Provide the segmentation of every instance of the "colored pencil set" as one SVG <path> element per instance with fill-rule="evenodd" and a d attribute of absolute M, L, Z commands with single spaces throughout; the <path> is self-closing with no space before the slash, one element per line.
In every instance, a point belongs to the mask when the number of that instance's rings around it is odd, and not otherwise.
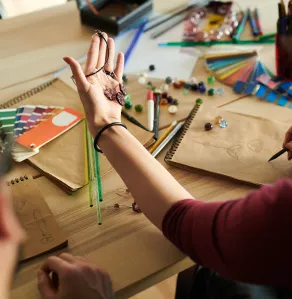
<path fill-rule="evenodd" d="M 277 24 L 276 50 L 276 67 L 278 76 L 291 80 L 292 78 L 292 56 L 290 46 L 290 41 L 292 38 L 292 1 L 290 0 L 288 6 L 288 12 L 286 12 L 285 3 L 281 0 L 278 4 L 278 10 L 279 18 Z"/>

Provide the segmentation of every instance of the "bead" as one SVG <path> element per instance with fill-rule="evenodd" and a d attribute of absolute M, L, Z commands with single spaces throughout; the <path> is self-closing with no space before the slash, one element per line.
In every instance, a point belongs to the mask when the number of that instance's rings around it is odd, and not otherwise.
<path fill-rule="evenodd" d="M 161 94 L 162 92 L 160 89 L 156 88 L 154 92 L 154 93 L 158 93 Z"/>
<path fill-rule="evenodd" d="M 172 79 L 171 77 L 167 77 L 165 80 L 166 85 L 167 84 L 171 84 L 173 80 Z"/>
<path fill-rule="evenodd" d="M 148 76 L 149 75 L 145 72 L 144 72 L 140 74 L 140 78 L 141 77 L 147 78 Z"/>
<path fill-rule="evenodd" d="M 167 106 L 168 104 L 168 100 L 164 98 L 162 100 L 161 98 L 160 105 L 163 106 Z"/>
<path fill-rule="evenodd" d="M 143 111 L 143 106 L 139 104 L 135 106 L 135 111 L 140 113 L 141 112 Z"/>
<path fill-rule="evenodd" d="M 155 64 L 154 66 L 153 64 L 149 66 L 149 70 L 152 71 L 156 70 L 155 69 Z"/>
<path fill-rule="evenodd" d="M 212 88 L 208 90 L 208 95 L 210 96 L 214 96 L 215 92 L 216 91 Z"/>
<path fill-rule="evenodd" d="M 169 85 L 167 84 L 163 84 L 161 87 L 162 90 L 166 92 L 169 90 Z"/>
<path fill-rule="evenodd" d="M 152 86 L 151 88 L 154 93 L 157 89 L 155 86 Z"/>
<path fill-rule="evenodd" d="M 209 76 L 207 79 L 207 81 L 209 85 L 213 85 L 216 81 L 216 78 L 213 76 Z"/>
<path fill-rule="evenodd" d="M 124 96 L 121 92 L 117 92 L 116 95 L 116 99 L 121 106 L 123 106 L 125 103 Z"/>
<path fill-rule="evenodd" d="M 202 81 L 198 83 L 198 87 L 206 85 L 204 83 L 204 81 L 203 83 Z"/>
<path fill-rule="evenodd" d="M 167 100 L 168 94 L 167 92 L 163 92 L 161 96 L 162 98 L 166 98 Z"/>
<path fill-rule="evenodd" d="M 126 90 L 123 84 L 119 83 L 121 84 L 119 84 L 120 90 L 125 97 L 127 94 Z"/>
<path fill-rule="evenodd" d="M 139 83 L 143 85 L 145 85 L 146 81 L 146 78 L 142 76 L 140 76 L 138 80 Z"/>
<path fill-rule="evenodd" d="M 175 114 L 178 110 L 177 106 L 173 105 L 172 105 L 168 107 L 168 112 L 171 114 Z"/>
<path fill-rule="evenodd" d="M 202 86 L 199 86 L 199 91 L 202 95 L 203 94 L 206 92 L 206 88 L 203 84 Z"/>
<path fill-rule="evenodd" d="M 198 85 L 194 83 L 194 84 L 191 85 L 191 90 L 193 91 L 197 91 L 198 89 Z"/>
<path fill-rule="evenodd" d="M 215 124 L 220 124 L 220 122 L 224 119 L 220 116 L 217 116 L 214 121 Z"/>
<path fill-rule="evenodd" d="M 134 212 L 138 213 L 142 213 L 142 211 L 139 207 L 135 201 L 132 205 L 132 208 Z"/>
<path fill-rule="evenodd" d="M 152 82 L 150 80 L 149 82 L 148 80 L 147 85 L 152 86 Z"/>
<path fill-rule="evenodd" d="M 179 81 L 177 81 L 173 83 L 173 87 L 177 89 L 181 88 L 183 84 Z"/>
<path fill-rule="evenodd" d="M 189 94 L 189 93 L 188 89 L 184 89 L 183 94 L 184 96 L 185 94 L 185 96 Z"/>
<path fill-rule="evenodd" d="M 228 126 L 228 122 L 226 120 L 222 119 L 220 122 L 219 126 L 221 127 L 219 128 L 226 128 Z"/>
<path fill-rule="evenodd" d="M 196 104 L 199 105 L 203 104 L 203 103 L 202 99 L 198 98 L 196 101 Z"/>
<path fill-rule="evenodd" d="M 131 96 L 132 95 L 128 94 L 125 96 L 125 101 L 130 101 L 131 100 Z"/>
<path fill-rule="evenodd" d="M 204 127 L 206 131 L 209 131 L 213 129 L 213 125 L 210 123 L 206 123 Z"/>
<path fill-rule="evenodd" d="M 217 89 L 216 92 L 218 95 L 223 95 L 224 93 L 224 88 L 221 87 Z"/>
<path fill-rule="evenodd" d="M 179 101 L 176 99 L 174 99 L 172 104 L 175 105 L 179 105 Z"/>
<path fill-rule="evenodd" d="M 184 83 L 184 88 L 187 89 L 191 89 L 191 84 L 187 82 Z"/>
<path fill-rule="evenodd" d="M 125 73 L 122 78 L 123 82 L 127 83 L 128 81 L 128 77 Z"/>
<path fill-rule="evenodd" d="M 124 107 L 127 109 L 131 109 L 132 107 L 132 102 L 130 100 L 126 100 L 128 101 L 125 101 L 125 103 Z"/>
<path fill-rule="evenodd" d="M 172 104 L 174 99 L 173 98 L 172 96 L 168 96 L 167 99 L 168 104 Z"/>
<path fill-rule="evenodd" d="M 116 209 L 120 208 L 119 204 L 116 203 L 114 206 L 115 210 Z"/>

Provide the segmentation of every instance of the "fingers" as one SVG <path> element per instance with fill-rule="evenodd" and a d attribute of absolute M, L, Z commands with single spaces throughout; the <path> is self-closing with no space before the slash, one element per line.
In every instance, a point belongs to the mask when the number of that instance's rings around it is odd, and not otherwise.
<path fill-rule="evenodd" d="M 292 125 L 288 130 L 286 134 L 285 135 L 284 141 L 283 143 L 283 147 L 286 147 L 286 144 L 290 142 L 291 140 L 292 142 Z"/>
<path fill-rule="evenodd" d="M 292 152 L 290 150 L 288 153 L 288 160 L 290 161 L 292 158 Z"/>
<path fill-rule="evenodd" d="M 96 68 L 97 63 L 99 55 L 100 37 L 96 34 L 95 33 L 92 37 L 90 46 L 88 52 L 85 70 L 85 74 L 93 73 Z"/>
<path fill-rule="evenodd" d="M 58 274 L 58 275 L 63 273 L 68 267 L 69 266 L 68 262 L 64 260 L 59 257 L 54 256 L 50 256 L 45 262 L 41 268 L 41 270 L 45 271 L 47 273 L 54 272 Z"/>
<path fill-rule="evenodd" d="M 105 67 L 105 70 L 112 72 L 114 68 L 114 64 L 115 50 L 115 43 L 113 39 L 111 38 L 108 39 L 109 54 L 109 58 L 108 63 Z"/>
<path fill-rule="evenodd" d="M 79 63 L 74 59 L 70 57 L 63 57 L 64 61 L 70 66 L 71 70 L 77 85 L 78 91 L 82 92 L 86 92 L 88 91 L 90 87 L 90 83 L 87 80 L 85 76 Z"/>
<path fill-rule="evenodd" d="M 123 53 L 119 53 L 117 57 L 117 59 L 115 71 L 114 71 L 119 81 L 121 82 L 122 80 L 124 69 L 124 55 Z"/>
<path fill-rule="evenodd" d="M 52 282 L 49 276 L 45 271 L 41 270 L 39 270 L 38 275 L 38 288 L 42 298 L 44 299 L 49 298 L 53 298 L 54 295 L 55 297 L 56 292 L 52 284 Z"/>
<path fill-rule="evenodd" d="M 61 253 L 59 257 L 65 261 L 67 261 L 69 263 L 74 263 L 75 259 L 71 254 L 65 253 Z"/>
<path fill-rule="evenodd" d="M 100 42 L 99 53 L 98 61 L 96 67 L 98 69 L 104 66 L 106 58 L 107 52 L 107 45 L 105 41 L 106 40 L 107 42 L 108 38 L 107 34 L 103 32 L 104 39 L 102 38 L 100 38 Z"/>

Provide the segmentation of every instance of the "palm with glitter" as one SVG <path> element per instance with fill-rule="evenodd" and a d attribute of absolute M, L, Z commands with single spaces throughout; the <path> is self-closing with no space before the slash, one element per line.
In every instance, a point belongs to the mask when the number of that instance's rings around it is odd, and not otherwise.
<path fill-rule="evenodd" d="M 80 98 L 84 108 L 90 131 L 94 137 L 101 128 L 108 124 L 116 121 L 121 122 L 121 111 L 122 107 L 115 99 L 111 100 L 105 95 L 105 90 L 111 90 L 116 92 L 120 91 L 124 66 L 124 56 L 122 52 L 118 54 L 115 68 L 114 69 L 115 46 L 114 40 L 110 38 L 107 39 L 107 35 L 103 33 L 104 38 L 107 40 L 109 49 L 108 63 L 105 65 L 107 58 L 107 46 L 104 40 L 99 35 L 95 34 L 92 38 L 88 53 L 87 60 L 84 73 L 79 63 L 74 59 L 70 57 L 64 57 L 64 61 L 70 65 Z M 92 73 L 104 66 L 104 71 L 113 72 L 115 74 L 114 78 L 108 75 L 102 70 L 96 74 L 88 77 L 85 76 Z"/>

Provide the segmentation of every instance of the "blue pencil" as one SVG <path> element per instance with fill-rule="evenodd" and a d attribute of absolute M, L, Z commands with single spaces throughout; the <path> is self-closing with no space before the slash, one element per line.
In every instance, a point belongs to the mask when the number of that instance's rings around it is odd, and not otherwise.
<path fill-rule="evenodd" d="M 146 23 L 143 24 L 143 25 L 138 28 L 127 50 L 125 53 L 125 60 L 124 65 L 126 66 L 129 60 L 130 56 L 138 42 L 144 31 L 144 29 L 146 25 Z"/>

